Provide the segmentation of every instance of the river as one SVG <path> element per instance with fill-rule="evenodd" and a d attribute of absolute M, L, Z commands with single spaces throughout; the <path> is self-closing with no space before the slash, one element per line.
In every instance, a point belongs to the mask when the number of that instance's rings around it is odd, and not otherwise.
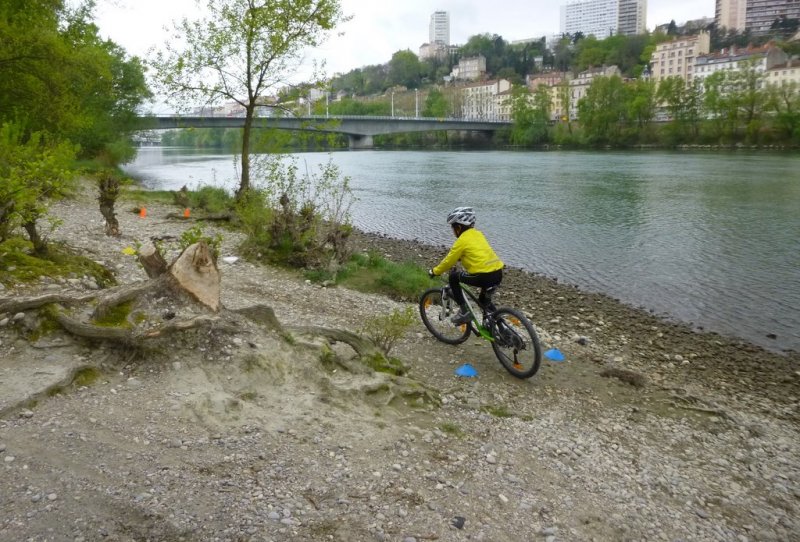
<path fill-rule="evenodd" d="M 739 152 L 614 152 L 550 151 L 544 152 L 346 151 L 298 154 L 302 170 L 315 168 L 330 157 L 351 180 L 357 200 L 352 210 L 354 224 L 362 230 L 449 246 L 453 237 L 443 220 L 454 206 L 473 205 L 478 216 L 478 224 L 507 264 L 550 276 L 587 290 L 605 293 L 628 303 L 708 330 L 743 338 L 772 350 L 800 349 L 800 156 L 793 154 Z M 125 170 L 153 189 L 175 189 L 211 184 L 234 189 L 237 185 L 233 156 L 178 148 L 145 147 Z"/>

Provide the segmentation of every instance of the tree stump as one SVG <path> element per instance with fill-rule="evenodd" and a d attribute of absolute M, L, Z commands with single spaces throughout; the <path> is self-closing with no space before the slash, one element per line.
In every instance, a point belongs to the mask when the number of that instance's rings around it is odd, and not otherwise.
<path fill-rule="evenodd" d="M 146 244 L 138 251 L 138 259 L 149 278 L 155 278 L 164 274 L 167 270 L 168 266 L 162 255 L 153 244 Z"/>
<path fill-rule="evenodd" d="M 215 312 L 219 311 L 220 305 L 220 275 L 215 261 L 207 244 L 201 241 L 190 246 L 173 262 L 169 269 L 170 274 L 180 289 L 188 293 L 195 299 Z"/>

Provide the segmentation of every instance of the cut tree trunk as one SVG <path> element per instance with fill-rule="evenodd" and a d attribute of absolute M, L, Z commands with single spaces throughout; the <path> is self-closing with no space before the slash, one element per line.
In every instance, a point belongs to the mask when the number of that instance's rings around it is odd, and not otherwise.
<path fill-rule="evenodd" d="M 138 259 L 147 274 L 149 278 L 155 278 L 164 274 L 167 270 L 168 266 L 162 255 L 153 244 L 149 243 L 141 248 L 138 253 Z"/>
<path fill-rule="evenodd" d="M 199 302 L 215 312 L 220 310 L 220 274 L 210 249 L 206 243 L 201 241 L 188 247 L 170 266 L 169 273 L 180 289 L 188 293 Z"/>

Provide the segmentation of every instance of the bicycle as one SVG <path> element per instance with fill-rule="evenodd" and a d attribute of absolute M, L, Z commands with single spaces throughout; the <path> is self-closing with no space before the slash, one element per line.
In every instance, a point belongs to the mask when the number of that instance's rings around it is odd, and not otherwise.
<path fill-rule="evenodd" d="M 516 309 L 507 307 L 496 308 L 491 297 L 497 291 L 497 286 L 486 289 L 478 296 L 466 285 L 462 285 L 471 319 L 470 323 L 457 325 L 451 321 L 451 316 L 457 313 L 459 308 L 453 297 L 449 283 L 441 287 L 428 289 L 421 296 L 419 302 L 420 316 L 427 329 L 439 340 L 447 344 L 456 345 L 465 342 L 472 333 L 490 342 L 496 356 L 505 369 L 514 376 L 522 379 L 529 378 L 536 374 L 540 366 L 542 353 L 538 336 L 532 324 L 522 312 Z M 473 307 L 473 303 L 477 307 L 479 314 Z"/>

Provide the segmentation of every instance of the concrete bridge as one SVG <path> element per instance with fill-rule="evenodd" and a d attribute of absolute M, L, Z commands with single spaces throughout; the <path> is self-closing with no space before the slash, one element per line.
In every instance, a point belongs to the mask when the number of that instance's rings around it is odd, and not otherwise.
<path fill-rule="evenodd" d="M 490 133 L 513 124 L 508 121 L 474 120 L 442 118 L 372 116 L 307 116 L 303 117 L 255 117 L 253 125 L 256 128 L 314 131 L 328 133 L 340 133 L 348 136 L 351 149 L 367 149 L 373 147 L 373 136 L 377 135 L 447 130 L 464 131 L 475 131 Z M 183 128 L 241 128 L 244 124 L 244 117 L 184 116 L 154 116 L 141 118 L 144 129 L 153 129 L 157 130 Z"/>

